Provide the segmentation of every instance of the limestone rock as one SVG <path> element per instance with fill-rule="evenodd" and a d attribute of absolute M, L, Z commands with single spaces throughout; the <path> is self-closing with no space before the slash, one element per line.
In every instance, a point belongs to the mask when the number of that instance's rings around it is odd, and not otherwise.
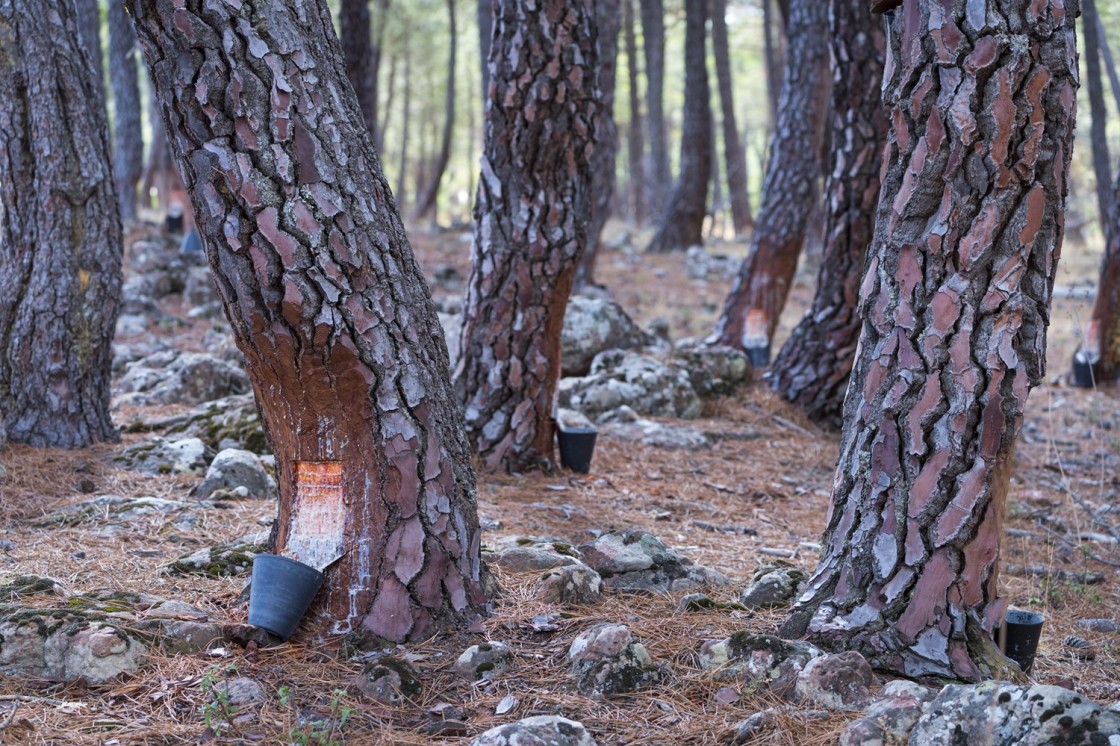
<path fill-rule="evenodd" d="M 132 363 L 116 386 L 121 395 L 115 400 L 115 405 L 126 404 L 146 406 L 172 404 L 196 404 L 250 391 L 249 379 L 242 369 L 228 362 L 204 353 L 182 353 L 168 351 L 154 354 Z"/>
<path fill-rule="evenodd" d="M 59 681 L 85 680 L 91 683 L 99 683 L 113 679 L 122 673 L 137 671 L 148 652 L 144 645 L 113 624 L 102 620 L 92 620 L 79 614 L 60 609 L 28 609 L 0 604 L 0 675 L 30 677 Z"/>
<path fill-rule="evenodd" d="M 187 270 L 183 293 L 184 300 L 194 308 L 219 301 L 211 271 L 208 267 L 192 267 Z"/>
<path fill-rule="evenodd" d="M 569 670 L 576 681 L 578 691 L 590 696 L 605 697 L 638 690 L 657 681 L 662 673 L 653 662 L 645 648 L 640 642 L 635 641 L 628 627 L 622 624 L 601 623 L 594 626 L 576 637 L 568 650 Z"/>
<path fill-rule="evenodd" d="M 818 648 L 804 641 L 788 641 L 774 636 L 754 634 L 742 630 L 723 640 L 709 640 L 702 644 L 699 657 L 702 669 L 716 672 L 717 677 L 730 679 L 739 678 L 744 679 L 752 685 L 762 687 L 781 697 L 790 698 L 794 696 L 798 676 L 811 661 L 823 654 Z"/>
<path fill-rule="evenodd" d="M 613 439 L 670 449 L 676 449 L 694 451 L 701 450 L 711 447 L 709 437 L 701 431 L 687 426 L 662 423 L 639 417 L 635 411 L 628 406 L 624 405 L 616 409 L 602 414 L 597 421 L 600 432 Z"/>
<path fill-rule="evenodd" d="M 469 746 L 597 746 L 596 742 L 581 723 L 557 716 L 535 716 L 494 728 L 481 734 L 471 742 Z"/>
<path fill-rule="evenodd" d="M 242 676 L 217 683 L 214 687 L 215 692 L 222 692 L 226 697 L 231 705 L 239 708 L 262 703 L 269 698 L 263 686 L 256 679 Z"/>
<path fill-rule="evenodd" d="M 1112 744 L 1120 740 L 1120 714 L 1112 712 L 1072 690 L 1047 685 L 1023 686 L 997 681 L 991 681 L 976 685 L 948 685 L 925 708 L 922 716 L 911 733 L 909 743 L 927 746 L 952 746 L 966 742 L 972 746 L 1050 746 L 1054 744 Z"/>
<path fill-rule="evenodd" d="M 740 600 L 743 605 L 751 609 L 780 607 L 789 605 L 800 593 L 806 580 L 805 572 L 789 563 L 779 561 L 764 563 L 756 570 L 749 585 L 742 592 Z"/>
<path fill-rule="evenodd" d="M 408 700 L 417 699 L 422 691 L 422 685 L 414 668 L 406 660 L 394 656 L 382 655 L 365 663 L 362 670 L 356 677 L 354 682 L 358 689 L 376 701 L 386 704 L 396 705 Z"/>
<path fill-rule="evenodd" d="M 562 376 L 580 376 L 588 373 L 596 355 L 606 350 L 620 350 L 641 348 L 647 341 L 647 336 L 634 322 L 617 302 L 610 299 L 575 295 L 570 298 L 565 314 L 561 340 Z"/>
<path fill-rule="evenodd" d="M 251 570 L 253 558 L 260 553 L 268 551 L 269 535 L 268 530 L 244 536 L 229 544 L 201 549 L 181 557 L 167 567 L 170 573 L 184 575 L 203 575 L 215 577 L 237 576 L 246 574 Z"/>
<path fill-rule="evenodd" d="M 705 345 L 700 342 L 677 346 L 672 356 L 683 364 L 693 388 L 701 398 L 708 398 L 730 394 L 739 388 L 750 383 L 752 369 L 745 351 L 721 345 Z"/>
<path fill-rule="evenodd" d="M 112 524 L 118 524 L 153 515 L 178 513 L 195 505 L 190 503 L 151 497 L 125 497 L 114 495 L 105 495 L 79 502 L 47 515 L 32 524 L 37 527 L 66 526 L 75 526 L 90 519 Z"/>
<path fill-rule="evenodd" d="M 210 465 L 203 481 L 192 490 L 191 495 L 204 498 L 208 497 L 216 490 L 225 489 L 229 491 L 243 486 L 248 492 L 248 496 L 258 499 L 277 499 L 277 486 L 275 481 L 266 471 L 258 455 L 250 451 L 234 448 L 228 448 L 218 453 Z"/>
<path fill-rule="evenodd" d="M 691 385 L 687 371 L 680 366 L 667 365 L 656 358 L 620 350 L 608 350 L 597 355 L 592 363 L 590 374 L 586 377 L 561 379 L 558 389 L 559 406 L 580 410 L 592 418 L 625 405 L 643 415 L 689 419 L 698 417 L 702 411 L 701 400 Z"/>
<path fill-rule="evenodd" d="M 798 676 L 795 688 L 797 696 L 802 701 L 832 710 L 849 711 L 861 711 L 870 703 L 870 688 L 874 681 L 874 675 L 869 664 L 861 654 L 855 651 L 846 651 L 838 654 L 826 654 L 810 660 Z"/>
<path fill-rule="evenodd" d="M 935 691 L 914 682 L 900 679 L 888 682 L 866 710 L 863 717 L 849 723 L 840 736 L 840 746 L 862 746 L 877 743 L 883 746 L 900 746 L 908 741 L 910 732 L 921 716 L 924 705 L 935 697 Z"/>
<path fill-rule="evenodd" d="M 505 672 L 513 658 L 513 651 L 507 644 L 499 642 L 489 642 L 470 646 L 459 657 L 453 666 L 455 672 L 472 681 L 483 679 L 490 680 Z"/>
<path fill-rule="evenodd" d="M 269 453 L 254 395 L 247 393 L 226 397 L 202 404 L 188 412 L 170 415 L 148 415 L 129 424 L 125 429 L 130 432 L 142 432 L 154 430 L 164 430 L 173 436 L 198 438 L 216 452 L 227 447 L 238 447 L 259 454 Z"/>
<path fill-rule="evenodd" d="M 187 473 L 200 473 L 205 470 L 213 454 L 199 438 L 184 438 L 175 440 L 157 436 L 128 447 L 113 460 L 125 469 L 153 475 Z"/>
<path fill-rule="evenodd" d="M 580 563 L 575 565 L 554 568 L 544 573 L 537 582 L 534 589 L 538 598 L 546 603 L 558 605 L 584 605 L 596 603 L 601 599 L 601 576 L 591 568 Z"/>
<path fill-rule="evenodd" d="M 525 542 L 499 550 L 487 556 L 488 560 L 507 570 L 514 572 L 539 571 L 558 567 L 582 564 L 577 552 L 567 542 L 525 540 Z"/>
<path fill-rule="evenodd" d="M 695 566 L 688 560 L 667 547 L 656 537 L 640 531 L 608 532 L 578 548 L 586 563 L 601 576 L 605 587 L 623 591 L 648 591 L 657 592 L 691 590 L 710 583 L 723 584 L 731 582 L 724 576 L 713 570 Z"/>

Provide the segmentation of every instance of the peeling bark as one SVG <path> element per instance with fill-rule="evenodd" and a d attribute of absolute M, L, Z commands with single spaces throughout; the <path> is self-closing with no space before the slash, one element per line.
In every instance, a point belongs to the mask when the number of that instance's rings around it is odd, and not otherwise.
<path fill-rule="evenodd" d="M 761 200 L 747 258 L 743 262 L 709 342 L 739 348 L 767 346 L 772 338 L 787 297 L 805 239 L 810 216 L 817 207 L 819 191 L 820 158 L 828 90 L 827 3 L 819 0 L 791 0 L 787 32 L 790 42 L 777 122 L 764 181 Z M 763 345 L 744 339 L 748 314 L 761 319 L 766 330 Z"/>
<path fill-rule="evenodd" d="M 686 21 L 685 54 L 685 95 L 683 127 L 680 154 L 680 177 L 662 213 L 659 226 L 647 250 L 655 252 L 667 252 L 683 249 L 703 243 L 702 232 L 704 219 L 707 213 L 708 195 L 712 166 L 712 120 L 706 62 L 705 28 L 707 19 L 707 0 L 687 0 L 685 4 Z"/>
<path fill-rule="evenodd" d="M 907 676 L 978 680 L 1002 664 L 989 639 L 1007 604 L 996 595 L 999 542 L 1013 449 L 1028 391 L 1044 379 L 1046 327 L 1063 226 L 1077 81 L 1074 21 L 1077 4 L 1055 0 L 1018 4 L 991 0 L 952 5 L 906 0 L 891 21 L 884 95 L 892 118 L 873 242 L 860 296 L 861 339 L 844 412 L 845 424 L 821 562 L 782 630 L 785 636 L 803 636 L 829 649 L 860 650 L 875 668 Z"/>
<path fill-rule="evenodd" d="M 490 91 L 483 156 L 475 209 L 475 235 L 461 337 L 462 354 L 454 375 L 456 390 L 465 407 L 468 434 L 485 467 L 515 472 L 552 468 L 553 432 L 550 420 L 560 369 L 560 331 L 577 264 L 588 239 L 587 223 L 592 197 L 590 162 L 596 145 L 594 129 L 600 104 L 598 51 L 594 0 L 527 2 L 523 0 L 500 0 L 495 5 Z"/>
<path fill-rule="evenodd" d="M 721 119 L 732 222 L 736 235 L 742 234 L 753 225 L 747 185 L 746 159 L 736 122 L 726 19 L 726 0 L 711 0 L 712 40 L 722 114 Z"/>
<path fill-rule="evenodd" d="M 119 206 L 122 220 L 134 220 L 136 216 L 137 188 L 143 169 L 143 143 L 137 66 L 138 62 L 135 35 L 122 3 L 114 1 L 109 3 L 108 13 L 110 50 L 110 78 L 113 90 L 115 123 L 113 142 L 113 164 L 117 187 Z"/>
<path fill-rule="evenodd" d="M 879 196 L 881 155 L 889 126 L 880 93 L 886 48 L 882 19 L 869 13 L 865 0 L 832 0 L 829 33 L 832 64 L 831 128 L 833 144 L 830 173 L 826 189 L 825 240 L 813 304 L 791 334 L 772 366 L 771 387 L 786 399 L 799 405 L 812 419 L 838 429 L 842 423 L 842 408 L 859 336 L 860 322 L 856 309 L 862 272 L 874 229 L 874 215 Z"/>
<path fill-rule="evenodd" d="M 109 158 L 108 130 L 102 98 L 97 92 L 88 57 L 81 49 L 73 4 L 34 0 L 0 0 L 0 279 L 0 418 L 5 424 L 9 441 L 41 446 L 76 448 L 117 437 L 109 415 L 111 349 L 120 293 L 122 244 L 120 220 Z"/>
<path fill-rule="evenodd" d="M 460 415 L 450 387 L 447 353 L 437 315 L 410 247 L 346 72 L 325 2 L 212 3 L 207 0 L 128 0 L 130 10 L 184 177 L 215 281 L 260 405 L 268 439 L 277 459 L 280 504 L 275 550 L 310 562 L 322 539 L 342 538 L 344 555 L 328 568 L 325 584 L 309 614 L 317 633 L 348 634 L 358 643 L 425 639 L 441 626 L 462 624 L 485 610 L 488 576 L 481 562 L 474 475 Z"/>

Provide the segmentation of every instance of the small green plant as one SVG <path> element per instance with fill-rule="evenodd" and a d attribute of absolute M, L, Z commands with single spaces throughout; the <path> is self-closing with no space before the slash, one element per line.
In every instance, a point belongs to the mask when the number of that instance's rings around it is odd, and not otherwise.
<path fill-rule="evenodd" d="M 333 691 L 328 707 L 328 714 L 326 718 L 312 720 L 303 726 L 291 729 L 289 733 L 289 741 L 296 746 L 343 746 L 342 733 L 354 710 L 341 699 L 347 695 L 346 689 L 338 688 Z M 278 692 L 281 704 L 286 706 L 291 700 L 289 687 L 282 687 Z"/>
<path fill-rule="evenodd" d="M 234 664 L 229 664 L 225 666 L 213 666 L 203 675 L 200 681 L 200 688 L 208 700 L 202 705 L 201 710 L 206 727 L 216 736 L 220 736 L 227 728 L 236 731 L 237 729 L 233 721 L 239 709 L 230 701 L 227 689 L 220 686 L 220 680 L 232 674 L 236 674 L 238 670 Z"/>

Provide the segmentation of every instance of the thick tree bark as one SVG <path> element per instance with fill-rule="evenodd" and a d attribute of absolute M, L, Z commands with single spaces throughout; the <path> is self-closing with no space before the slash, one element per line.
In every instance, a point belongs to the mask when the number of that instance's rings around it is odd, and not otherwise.
<path fill-rule="evenodd" d="M 213 3 L 206 0 L 128 0 L 128 5 L 159 97 L 174 151 L 189 187 L 196 218 L 216 284 L 259 402 L 279 473 L 280 506 L 275 550 L 314 566 L 332 565 L 311 613 L 317 632 L 352 635 L 356 642 L 423 640 L 441 625 L 460 624 L 485 609 L 487 575 L 480 561 L 474 473 L 458 407 L 450 389 L 447 353 L 435 309 L 414 258 L 351 86 L 325 2 Z"/>
<path fill-rule="evenodd" d="M 121 2 L 116 0 L 109 3 L 108 11 L 110 56 L 110 77 L 113 91 L 115 120 L 113 156 L 119 206 L 122 220 L 136 219 L 137 189 L 143 170 L 143 143 L 135 34 Z"/>
<path fill-rule="evenodd" d="M 787 33 L 790 43 L 776 130 L 772 142 L 755 229 L 751 238 L 748 257 L 744 261 L 709 342 L 742 348 L 769 347 L 785 304 L 805 239 L 809 218 L 818 205 L 821 146 L 827 105 L 828 84 L 827 3 L 819 0 L 791 0 Z M 748 329 L 748 314 L 753 321 Z"/>
<path fill-rule="evenodd" d="M 821 562 L 782 630 L 784 635 L 803 636 L 829 649 L 859 650 L 875 668 L 910 677 L 928 676 L 975 680 L 995 674 L 1012 675 L 990 639 L 1007 603 L 996 595 L 999 543 L 1013 450 L 1029 389 L 1044 380 L 1046 331 L 1055 267 L 1061 245 L 1077 83 L 1074 20 L 1077 5 L 1056 0 L 1014 4 L 992 1 L 953 5 L 907 0 L 893 15 L 884 95 L 892 117 L 874 237 L 859 303 L 864 325 L 844 413 L 845 425 Z"/>
<path fill-rule="evenodd" d="M 499 0 L 495 5 L 490 94 L 487 110 L 485 140 L 475 211 L 475 235 L 461 337 L 462 354 L 454 376 L 455 389 L 465 406 L 468 433 L 485 467 L 515 472 L 552 468 L 553 432 L 550 420 L 560 369 L 560 331 L 577 264 L 587 241 L 587 221 L 592 199 L 591 168 L 600 101 L 598 49 L 594 0 L 574 0 L 563 6 L 512 0 Z"/>
<path fill-rule="evenodd" d="M 377 83 L 373 65 L 373 52 L 371 38 L 372 31 L 368 0 L 341 0 L 339 15 L 339 35 L 344 55 L 347 73 L 356 95 L 367 128 L 376 142 L 377 125 L 378 121 Z"/>
<path fill-rule="evenodd" d="M 1112 166 L 1109 150 L 1106 128 L 1108 116 L 1103 95 L 1103 72 L 1101 64 L 1098 17 L 1094 0 L 1082 0 L 1083 15 L 1082 22 L 1082 37 L 1085 45 L 1084 56 L 1086 67 L 1086 82 L 1090 106 L 1090 140 L 1100 224 L 1107 245 L 1117 227 L 1116 218 L 1113 214 Z"/>
<path fill-rule="evenodd" d="M 711 0 L 712 32 L 713 49 L 721 104 L 721 117 L 727 178 L 733 227 L 737 236 L 743 234 L 753 223 L 747 188 L 745 154 L 737 127 L 734 103 L 727 27 L 726 22 L 726 0 Z"/>
<path fill-rule="evenodd" d="M 662 214 L 658 228 L 647 250 L 657 252 L 667 252 L 702 244 L 703 221 L 707 213 L 708 193 L 712 163 L 712 120 L 706 62 L 705 40 L 708 0 L 686 0 L 685 75 L 685 96 L 679 179 Z"/>
<path fill-rule="evenodd" d="M 83 48 L 87 55 L 94 74 L 94 85 L 100 99 L 102 108 L 106 105 L 106 95 L 102 45 L 101 40 L 100 0 L 74 0 L 77 11 L 76 21 L 78 34 Z"/>
<path fill-rule="evenodd" d="M 628 182 L 632 207 L 631 217 L 637 225 L 643 225 L 649 213 L 648 194 L 648 185 L 645 174 L 645 164 L 644 160 L 645 144 L 639 85 L 639 66 L 635 30 L 635 23 L 633 6 L 636 0 L 623 0 L 623 20 L 629 85 L 628 98 L 630 116 L 627 131 L 627 148 L 629 173 Z"/>
<path fill-rule="evenodd" d="M 480 64 L 482 84 L 482 101 L 486 103 L 489 99 L 490 69 L 490 55 L 493 31 L 493 24 L 494 0 L 477 0 L 477 22 L 479 34 L 480 52 Z"/>
<path fill-rule="evenodd" d="M 109 158 L 108 128 L 87 55 L 80 46 L 73 3 L 42 0 L 0 0 L 0 163 L 0 340 L 0 419 L 10 441 L 40 446 L 75 448 L 117 438 L 109 413 L 112 340 L 120 296 L 122 243 L 120 220 Z"/>
<path fill-rule="evenodd" d="M 620 0 L 597 0 L 595 4 L 598 40 L 600 104 L 597 108 L 595 127 L 595 143 L 590 164 L 592 180 L 592 199 L 586 246 L 577 269 L 576 286 L 595 285 L 595 265 L 601 243 L 602 232 L 610 215 L 615 193 L 616 171 L 616 159 L 618 147 L 617 129 L 614 117 L 614 102 L 617 70 L 618 42 L 620 27 Z"/>
<path fill-rule="evenodd" d="M 664 74 L 665 64 L 664 52 L 665 44 L 664 13 L 662 0 L 639 0 L 643 41 L 643 49 L 646 66 L 648 136 L 651 168 L 648 175 L 652 180 L 649 187 L 650 202 L 652 210 L 661 211 L 666 207 L 672 183 L 663 105 Z"/>
<path fill-rule="evenodd" d="M 826 190 L 825 239 L 813 303 L 782 348 L 772 367 L 771 388 L 802 408 L 812 420 L 837 428 L 841 427 L 843 404 L 861 327 L 856 307 L 867 250 L 873 237 L 875 208 L 878 202 L 882 148 L 886 140 L 888 121 L 880 96 L 886 47 L 882 18 L 869 12 L 866 0 L 831 0 L 829 37 L 832 78 L 831 111 L 832 152 L 830 174 Z"/>
<path fill-rule="evenodd" d="M 418 221 L 430 215 L 435 223 L 437 202 L 440 186 L 450 158 L 455 111 L 455 93 L 457 34 L 455 7 L 455 0 L 447 0 L 446 4 L 448 12 L 450 41 L 448 54 L 447 81 L 445 88 L 445 117 L 442 130 L 440 151 L 432 168 L 432 172 L 419 196 L 412 218 Z"/>

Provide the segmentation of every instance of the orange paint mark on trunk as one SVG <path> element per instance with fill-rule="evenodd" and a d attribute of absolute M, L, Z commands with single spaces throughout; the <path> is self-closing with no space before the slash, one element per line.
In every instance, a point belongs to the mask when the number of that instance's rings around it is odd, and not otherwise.
<path fill-rule="evenodd" d="M 295 462 L 296 488 L 291 530 L 287 542 L 285 553 L 321 570 L 342 555 L 344 543 L 345 512 L 342 467 L 341 461 L 324 462 Z"/>

